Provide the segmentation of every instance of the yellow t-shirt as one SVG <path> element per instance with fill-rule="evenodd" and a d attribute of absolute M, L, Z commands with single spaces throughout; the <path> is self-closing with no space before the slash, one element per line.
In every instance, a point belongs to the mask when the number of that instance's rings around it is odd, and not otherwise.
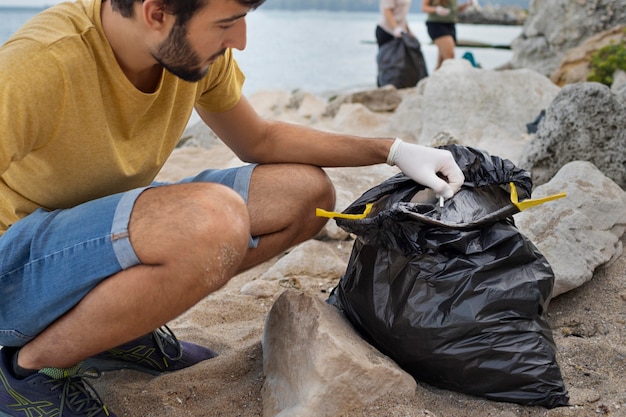
<path fill-rule="evenodd" d="M 47 209 L 68 208 L 93 199 L 147 185 L 151 183 L 176 145 L 196 104 L 210 111 L 218 112 L 230 109 L 239 101 L 244 78 L 235 61 L 230 50 L 212 65 L 206 77 L 198 83 L 185 82 L 164 70 L 158 90 L 149 94 L 137 90 L 124 75 L 103 32 L 100 16 L 101 0 L 80 0 L 73 3 L 63 3 L 48 9 L 31 19 L 0 48 L 0 187 L 0 236 L 12 224 L 40 207 Z"/>

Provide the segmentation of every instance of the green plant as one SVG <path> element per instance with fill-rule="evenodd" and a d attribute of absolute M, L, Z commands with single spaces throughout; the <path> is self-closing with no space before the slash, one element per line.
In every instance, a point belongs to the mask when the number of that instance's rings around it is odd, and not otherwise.
<path fill-rule="evenodd" d="M 626 72 L 626 46 L 624 42 L 623 42 L 609 44 L 594 52 L 591 57 L 590 62 L 590 71 L 587 78 L 588 81 L 593 81 L 602 83 L 609 86 L 613 83 L 613 77 L 616 70 L 620 69 Z"/>

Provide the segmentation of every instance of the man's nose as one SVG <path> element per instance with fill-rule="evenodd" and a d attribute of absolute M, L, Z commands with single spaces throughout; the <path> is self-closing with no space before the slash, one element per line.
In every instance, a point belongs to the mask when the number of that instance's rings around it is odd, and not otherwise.
<path fill-rule="evenodd" d="M 229 30 L 225 41 L 224 46 L 228 48 L 233 48 L 239 50 L 244 50 L 246 46 L 247 40 L 247 24 L 245 18 L 243 18 L 235 23 Z"/>

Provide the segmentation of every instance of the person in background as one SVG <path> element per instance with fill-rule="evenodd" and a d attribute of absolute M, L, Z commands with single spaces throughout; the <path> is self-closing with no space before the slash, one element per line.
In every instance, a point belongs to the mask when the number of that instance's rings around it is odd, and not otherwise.
<path fill-rule="evenodd" d="M 327 220 L 316 216 L 315 209 L 335 210 L 335 189 L 322 167 L 359 166 L 389 163 L 446 199 L 453 196 L 465 179 L 450 152 L 390 138 L 369 138 L 328 132 L 262 118 L 242 94 L 244 76 L 233 57 L 233 49 L 244 50 L 247 41 L 246 16 L 264 0 L 79 0 L 51 6 L 30 20 L 0 48 L 0 304 L 0 415 L 4 417 L 50 416 L 63 417 L 114 417 L 85 379 L 95 375 L 87 369 L 110 370 L 129 368 L 153 374 L 179 370 L 216 356 L 210 348 L 178 340 L 165 324 L 226 284 L 234 276 L 316 236 Z M 226 170 L 207 170 L 171 185 L 152 182 L 178 143 L 194 109 L 205 124 L 247 164 Z"/>
<path fill-rule="evenodd" d="M 408 26 L 407 17 L 411 4 L 412 0 L 380 0 L 379 5 L 381 16 L 375 32 L 377 42 L 379 47 L 395 38 L 400 38 L 403 33 L 407 33 L 412 34 Z"/>
<path fill-rule="evenodd" d="M 422 5 L 422 12 L 429 14 L 426 23 L 429 36 L 438 48 L 438 56 L 436 69 L 440 68 L 444 60 L 454 58 L 454 50 L 456 43 L 456 24 L 459 13 L 475 4 L 475 0 L 468 0 L 465 4 L 458 5 L 457 0 L 423 0 Z"/>

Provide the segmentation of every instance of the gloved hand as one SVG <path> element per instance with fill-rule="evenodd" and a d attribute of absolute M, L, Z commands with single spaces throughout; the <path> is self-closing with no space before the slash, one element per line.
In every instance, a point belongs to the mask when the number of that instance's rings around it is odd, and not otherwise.
<path fill-rule="evenodd" d="M 450 14 L 450 9 L 446 8 L 442 6 L 436 6 L 436 14 L 442 16 L 446 16 Z"/>
<path fill-rule="evenodd" d="M 395 37 L 400 38 L 405 31 L 401 26 L 396 26 L 394 29 L 393 34 Z"/>
<path fill-rule="evenodd" d="M 388 165 L 396 165 L 406 175 L 421 184 L 432 189 L 437 196 L 441 196 L 445 198 L 450 198 L 460 189 L 463 184 L 465 179 L 463 174 L 450 152 L 445 150 L 413 144 L 406 143 L 397 138 L 390 150 L 387 161 Z M 440 173 L 446 180 L 443 179 L 436 174 Z"/>

